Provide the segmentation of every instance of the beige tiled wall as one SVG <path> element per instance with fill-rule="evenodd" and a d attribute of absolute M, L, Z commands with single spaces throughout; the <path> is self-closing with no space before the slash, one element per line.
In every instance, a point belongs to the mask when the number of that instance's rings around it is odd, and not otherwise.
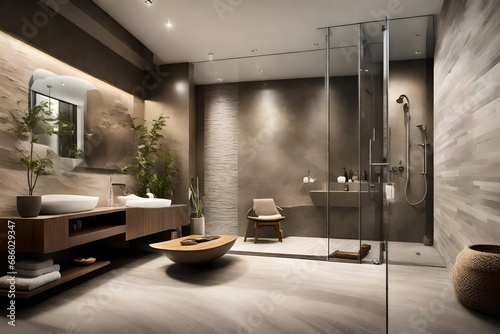
<path fill-rule="evenodd" d="M 499 59 L 500 31 L 500 2 L 495 0 L 448 0 L 444 2 L 438 22 L 434 75 L 435 145 L 435 234 L 437 246 L 449 264 L 454 263 L 457 253 L 468 244 L 485 243 L 500 243 L 500 69 Z"/>

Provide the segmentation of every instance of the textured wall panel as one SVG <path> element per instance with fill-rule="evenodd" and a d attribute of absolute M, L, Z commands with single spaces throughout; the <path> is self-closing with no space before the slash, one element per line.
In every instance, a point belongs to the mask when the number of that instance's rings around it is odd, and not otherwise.
<path fill-rule="evenodd" d="M 134 103 L 134 97 L 127 93 L 54 58 L 31 46 L 0 31 L 0 173 L 7 176 L 0 179 L 0 212 L 7 214 L 16 213 L 16 200 L 15 196 L 27 194 L 26 173 L 24 167 L 20 164 L 17 150 L 27 143 L 19 141 L 9 130 L 14 124 L 10 111 L 14 111 L 19 116 L 20 112 L 15 110 L 19 109 L 24 110 L 28 105 L 28 87 L 30 79 L 35 69 L 42 68 L 63 75 L 72 75 L 86 80 L 94 84 L 102 95 L 99 101 L 99 111 L 95 118 L 95 136 L 86 144 L 86 153 L 98 153 L 108 161 L 114 161 L 114 167 L 118 164 L 124 165 L 129 162 L 124 162 L 124 140 L 132 135 L 127 124 L 132 116 L 141 116 L 144 112 L 142 103 Z M 100 173 L 73 173 L 56 154 L 45 146 L 40 145 L 38 153 L 42 156 L 49 155 L 54 162 L 53 174 L 39 178 L 34 194 L 40 195 L 53 193 L 91 195 L 101 197 L 98 206 L 106 206 L 110 171 L 104 171 Z M 130 177 L 123 175 L 116 175 L 113 180 L 117 182 L 125 182 L 133 186 Z M 124 133 L 124 138 L 118 139 L 117 132 Z M 124 122 L 124 116 L 128 116 L 128 120 Z M 133 157 L 129 152 L 128 156 Z"/>
<path fill-rule="evenodd" d="M 236 85 L 215 85 L 206 87 L 205 96 L 205 158 L 204 162 L 205 166 L 204 183 L 206 232 L 210 234 L 237 234 L 238 230 L 238 93 Z"/>
<path fill-rule="evenodd" d="M 435 233 L 437 245 L 449 264 L 454 263 L 457 254 L 465 245 L 477 243 L 500 243 L 500 80 L 500 66 L 498 62 L 500 55 L 500 2 L 495 0 L 455 0 L 445 1 L 439 18 L 435 62 L 435 198 Z"/>

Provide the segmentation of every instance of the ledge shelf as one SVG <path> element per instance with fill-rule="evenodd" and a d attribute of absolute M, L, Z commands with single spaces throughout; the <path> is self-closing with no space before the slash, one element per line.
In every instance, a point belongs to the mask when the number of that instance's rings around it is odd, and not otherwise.
<path fill-rule="evenodd" d="M 31 290 L 16 290 L 15 293 L 16 298 L 29 298 L 40 293 L 60 285 L 77 278 L 86 274 L 102 268 L 110 264 L 110 261 L 99 261 L 87 266 L 76 266 L 69 268 L 65 270 L 61 270 L 61 278 L 56 281 L 47 284 L 35 289 Z M 0 296 L 4 297 L 8 297 L 9 289 L 0 289 Z"/>

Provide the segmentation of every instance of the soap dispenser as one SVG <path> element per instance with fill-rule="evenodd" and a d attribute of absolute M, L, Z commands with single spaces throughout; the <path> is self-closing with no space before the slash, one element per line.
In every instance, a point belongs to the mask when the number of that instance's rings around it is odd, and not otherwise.
<path fill-rule="evenodd" d="M 308 171 L 308 175 L 303 178 L 303 183 L 309 183 L 311 178 L 310 177 L 310 171 Z"/>

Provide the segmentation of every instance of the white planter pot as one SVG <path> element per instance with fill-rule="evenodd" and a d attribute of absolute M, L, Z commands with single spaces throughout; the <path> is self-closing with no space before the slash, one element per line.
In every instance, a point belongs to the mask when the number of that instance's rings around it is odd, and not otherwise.
<path fill-rule="evenodd" d="M 205 235 L 205 218 L 203 217 L 201 218 L 191 218 L 191 224 L 190 233 L 193 234 Z"/>

